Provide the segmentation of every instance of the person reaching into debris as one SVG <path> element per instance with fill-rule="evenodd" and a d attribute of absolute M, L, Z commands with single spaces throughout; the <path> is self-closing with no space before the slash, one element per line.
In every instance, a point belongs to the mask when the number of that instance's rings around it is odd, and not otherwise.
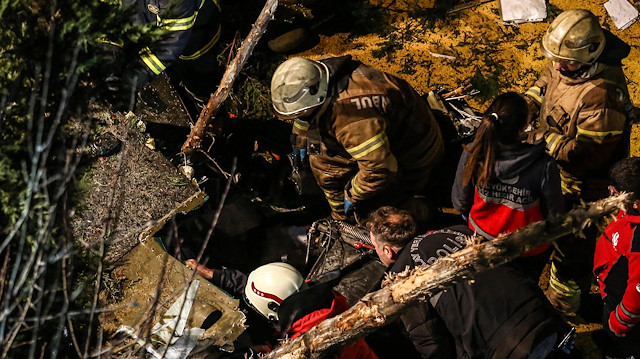
<path fill-rule="evenodd" d="M 279 339 L 287 338 L 294 339 L 303 334 L 322 321 L 340 314 L 349 308 L 346 298 L 332 289 L 334 282 L 328 282 L 315 284 L 306 282 L 299 271 L 289 264 L 280 262 L 265 264 L 252 271 L 248 276 L 237 270 L 226 268 L 216 269 L 206 268 L 193 259 L 188 259 L 186 264 L 212 283 L 236 297 L 242 296 L 245 302 L 254 312 L 258 313 L 272 325 L 273 335 L 268 345 L 260 344 L 251 346 L 250 352 L 266 353 L 272 349 Z M 372 351 L 362 337 L 354 343 L 344 347 L 338 358 L 351 359 L 378 359 L 377 355 Z M 252 323 L 248 322 L 250 328 Z"/>
<path fill-rule="evenodd" d="M 573 330 L 568 330 L 568 336 L 564 336 L 566 325 L 547 301 L 537 284 L 516 267 L 508 263 L 476 274 L 472 280 L 464 280 L 411 307 L 400 316 L 416 348 L 423 358 L 545 358 L 563 342 L 562 348 L 568 352 L 572 346 Z M 415 223 L 408 212 L 385 205 L 372 213 L 367 224 L 377 254 L 381 261 L 388 266 L 387 273 L 397 273 L 420 266 L 425 266 L 464 248 L 473 232 L 466 225 L 457 225 L 414 237 Z"/>
<path fill-rule="evenodd" d="M 349 56 L 345 56 L 315 61 L 299 57 L 289 58 L 274 71 L 271 84 L 271 95 L 274 109 L 279 118 L 294 121 L 292 136 L 293 151 L 300 163 L 308 159 L 310 167 L 332 210 L 331 217 L 342 221 L 354 215 L 365 220 L 367 213 L 385 203 L 408 208 L 421 220 L 428 216 L 426 206 L 416 196 L 423 195 L 430 172 L 443 156 L 444 148 L 441 132 L 429 107 L 406 81 L 356 61 Z"/>
<path fill-rule="evenodd" d="M 218 41 L 221 31 L 220 5 L 217 0 L 205 0 L 201 1 L 185 0 L 174 1 L 166 0 L 126 0 L 116 5 L 132 11 L 130 22 L 139 26 L 146 26 L 150 24 L 167 32 L 159 40 L 144 48 L 134 48 L 138 55 L 136 59 L 126 62 L 123 69 L 119 69 L 107 79 L 107 88 L 114 93 L 116 105 L 120 110 L 130 110 L 134 106 L 136 92 L 146 85 L 152 78 L 168 69 L 174 81 L 184 87 L 187 92 L 196 97 L 210 96 L 212 84 L 217 84 L 218 69 L 215 65 L 217 53 L 211 50 Z M 122 48 L 136 47 L 138 44 L 120 44 L 103 39 L 102 44 L 104 53 L 112 53 L 105 58 L 120 58 Z"/>
<path fill-rule="evenodd" d="M 525 129 L 528 124 L 528 109 L 526 99 L 514 92 L 507 92 L 497 97 L 488 108 L 476 133 L 473 143 L 465 149 L 459 161 L 451 196 L 454 207 L 468 222 L 470 228 L 487 239 L 492 239 L 503 233 L 508 233 L 533 222 L 539 221 L 564 212 L 564 200 L 562 195 L 559 172 L 555 160 L 545 152 L 544 144 L 530 144 L 523 142 Z M 514 262 L 522 266 L 535 280 L 539 278 L 550 254 L 549 245 L 546 244 L 524 254 Z"/>
<path fill-rule="evenodd" d="M 631 207 L 618 213 L 616 221 L 609 224 L 597 242 L 594 259 L 593 272 L 596 277 L 604 304 L 603 326 L 608 335 L 602 349 L 607 358 L 640 358 L 640 327 L 636 326 L 640 321 L 640 225 L 640 157 L 631 157 L 618 162 L 610 169 L 610 183 L 609 190 L 612 195 L 622 192 L 632 193 L 633 202 Z"/>
<path fill-rule="evenodd" d="M 545 144 L 548 152 L 558 162 L 562 183 L 562 189 L 568 209 L 584 201 L 593 201 L 607 196 L 607 171 L 617 160 L 627 157 L 631 122 L 634 115 L 620 61 L 630 53 L 630 47 L 616 36 L 601 28 L 597 17 L 587 10 L 574 9 L 562 12 L 549 26 L 541 41 L 541 51 L 550 61 L 546 66 L 541 76 L 525 94 L 534 112 L 529 139 L 532 143 L 539 141 Z M 550 285 L 546 293 L 552 304 L 566 315 L 576 315 L 583 295 L 588 295 L 591 282 L 591 261 L 597 236 L 593 228 L 585 233 L 590 240 L 586 240 L 572 236 L 557 242 L 561 251 L 553 252 Z"/>

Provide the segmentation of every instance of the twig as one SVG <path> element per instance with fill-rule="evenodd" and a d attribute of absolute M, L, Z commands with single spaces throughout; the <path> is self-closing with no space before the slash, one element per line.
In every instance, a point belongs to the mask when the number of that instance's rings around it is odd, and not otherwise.
<path fill-rule="evenodd" d="M 62 274 L 63 294 L 66 306 L 70 302 L 68 294 L 67 273 L 67 259 L 62 259 Z M 69 334 L 74 348 L 79 357 L 83 356 L 82 355 L 81 350 L 78 344 L 73 324 L 70 316 L 66 316 L 67 321 L 67 325 L 69 329 Z"/>
<path fill-rule="evenodd" d="M 495 1 L 493 0 L 480 0 L 478 1 L 474 1 L 468 4 L 464 4 L 460 6 L 454 8 L 447 11 L 447 14 L 450 14 L 458 12 L 463 10 L 481 5 L 490 2 Z"/>
<path fill-rule="evenodd" d="M 231 176 L 232 175 L 228 173 L 223 170 L 219 165 L 206 151 L 198 150 L 201 153 L 206 157 L 215 165 L 218 170 L 225 178 L 225 179 L 229 179 Z"/>
<path fill-rule="evenodd" d="M 99 244 L 98 254 L 99 256 L 98 267 L 96 271 L 96 276 L 93 297 L 91 307 L 91 311 L 88 322 L 87 332 L 83 354 L 83 358 L 89 357 L 89 352 L 92 333 L 91 330 L 97 309 L 100 290 L 102 283 L 102 276 L 104 269 L 104 264 L 106 256 L 106 241 L 111 232 L 111 226 L 116 218 L 116 213 L 123 209 L 117 203 L 117 199 L 116 192 L 119 187 L 118 181 L 122 179 L 122 174 L 125 169 L 124 164 L 129 152 L 128 146 L 124 146 L 119 160 L 115 169 L 116 177 L 115 182 L 109 194 L 108 213 L 107 217 L 104 222 L 102 237 Z M 126 132 L 125 139 L 125 144 L 128 137 L 128 132 Z"/>
<path fill-rule="evenodd" d="M 217 209 L 215 213 L 210 227 L 205 238 L 196 259 L 199 263 L 209 242 L 217 223 L 227 196 L 230 190 L 230 187 L 233 181 L 233 177 L 235 173 L 236 167 L 237 159 L 238 158 L 234 157 L 231 171 L 230 176 L 227 180 L 225 188 L 223 192 Z"/>

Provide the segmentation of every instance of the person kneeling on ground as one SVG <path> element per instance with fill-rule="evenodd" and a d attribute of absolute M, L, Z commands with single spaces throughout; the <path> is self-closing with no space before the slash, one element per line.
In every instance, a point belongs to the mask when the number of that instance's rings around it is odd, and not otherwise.
<path fill-rule="evenodd" d="M 430 216 L 426 195 L 428 177 L 444 155 L 444 144 L 439 126 L 430 108 L 410 84 L 399 78 L 352 59 L 349 55 L 315 61 L 299 57 L 290 58 L 278 66 L 273 75 L 271 85 L 271 96 L 274 110 L 280 119 L 294 122 L 291 139 L 295 163 L 308 164 L 331 209 L 331 218 L 335 220 L 364 219 L 373 210 L 383 205 L 391 205 L 411 211 L 420 223 Z"/>
<path fill-rule="evenodd" d="M 247 350 L 247 354 L 255 352 L 265 353 L 270 351 L 279 339 L 287 338 L 294 339 L 306 332 L 322 321 L 338 315 L 347 310 L 349 306 L 345 297 L 331 289 L 333 285 L 332 281 L 308 285 L 299 271 L 289 264 L 280 262 L 266 264 L 252 271 L 248 276 L 237 270 L 227 268 L 215 269 L 206 268 L 193 259 L 188 259 L 186 264 L 212 283 L 236 297 L 242 296 L 248 306 L 268 321 L 272 328 L 273 335 L 268 345 L 251 345 L 251 350 Z M 352 359 L 378 359 L 376 355 L 361 337 L 355 343 L 345 346 L 337 358 Z M 250 329 L 256 321 L 248 321 Z"/>
<path fill-rule="evenodd" d="M 409 308 L 401 317 L 414 345 L 423 358 L 547 358 L 563 339 L 563 329 L 567 327 L 548 302 L 539 287 L 525 274 L 508 263 L 476 274 L 472 280 L 464 280 L 420 303 Z M 465 248 L 467 239 L 474 234 L 466 225 L 457 225 L 414 237 L 415 224 L 408 212 L 385 205 L 371 214 L 367 223 L 371 240 L 380 259 L 388 268 L 388 273 L 398 273 L 414 267 L 431 264 L 440 258 Z"/>
<path fill-rule="evenodd" d="M 610 184 L 609 189 L 611 194 L 617 194 L 621 191 L 633 193 L 634 201 L 630 209 L 620 211 L 617 216 L 617 220 L 609 224 L 596 244 L 593 272 L 597 279 L 604 304 L 603 328 L 609 334 L 602 348 L 606 358 L 640 358 L 640 328 L 634 326 L 640 322 L 640 226 L 640 200 L 638 196 L 640 192 L 640 158 L 633 157 L 618 161 L 610 170 Z"/>

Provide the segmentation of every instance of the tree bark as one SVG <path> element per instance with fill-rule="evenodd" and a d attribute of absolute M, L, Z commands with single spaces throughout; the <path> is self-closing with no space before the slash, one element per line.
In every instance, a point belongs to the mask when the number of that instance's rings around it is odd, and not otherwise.
<path fill-rule="evenodd" d="M 207 104 L 203 109 L 196 123 L 191 129 L 191 131 L 181 149 L 183 153 L 190 156 L 194 149 L 201 147 L 202 142 L 205 130 L 212 118 L 214 118 L 223 102 L 225 101 L 229 94 L 236 78 L 261 37 L 264 33 L 268 24 L 272 18 L 278 4 L 278 0 L 267 0 L 266 3 L 248 35 L 240 47 L 237 54 L 231 63 L 227 67 L 220 84 L 216 91 L 212 94 Z"/>
<path fill-rule="evenodd" d="M 301 336 L 292 341 L 286 342 L 264 357 L 269 359 L 280 358 L 319 358 L 339 350 L 343 346 L 398 318 L 405 308 L 418 301 L 423 301 L 429 296 L 437 293 L 461 280 L 470 279 L 476 273 L 512 260 L 527 251 L 571 233 L 580 233 L 581 229 L 615 212 L 629 202 L 629 197 L 624 194 L 598 201 L 582 208 L 575 209 L 562 216 L 550 220 L 534 223 L 509 234 L 503 235 L 491 241 L 483 241 L 478 237 L 469 238 L 469 245 L 462 250 L 439 260 L 429 266 L 416 267 L 411 272 L 399 273 L 386 279 L 385 287 L 364 297 L 350 309 L 340 315 L 322 322 Z"/>

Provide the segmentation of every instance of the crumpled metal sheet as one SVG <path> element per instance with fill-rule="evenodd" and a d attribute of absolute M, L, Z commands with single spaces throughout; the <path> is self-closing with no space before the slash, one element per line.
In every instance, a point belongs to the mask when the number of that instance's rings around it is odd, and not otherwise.
<path fill-rule="evenodd" d="M 205 330 L 198 337 L 198 347 L 214 346 L 228 350 L 233 347 L 233 341 L 246 329 L 245 314 L 238 308 L 239 300 L 233 298 L 171 256 L 151 237 L 147 237 L 137 246 L 119 261 L 119 271 L 131 282 L 122 304 L 130 304 L 119 309 L 114 318 L 120 319 L 120 325 L 138 329 L 151 315 L 151 325 L 158 323 L 157 329 L 172 319 L 177 319 L 171 330 L 183 328 L 183 332 L 192 336 L 197 333 L 190 328 L 200 328 Z M 194 280 L 200 281 L 196 291 L 192 290 L 188 296 L 191 309 L 183 311 L 183 299 Z M 176 310 L 170 311 L 171 307 L 179 301 L 177 313 L 188 313 L 187 318 L 174 318 Z M 163 335 L 151 336 L 158 341 L 163 339 Z M 187 345 L 193 338 L 186 338 L 183 344 Z"/>

